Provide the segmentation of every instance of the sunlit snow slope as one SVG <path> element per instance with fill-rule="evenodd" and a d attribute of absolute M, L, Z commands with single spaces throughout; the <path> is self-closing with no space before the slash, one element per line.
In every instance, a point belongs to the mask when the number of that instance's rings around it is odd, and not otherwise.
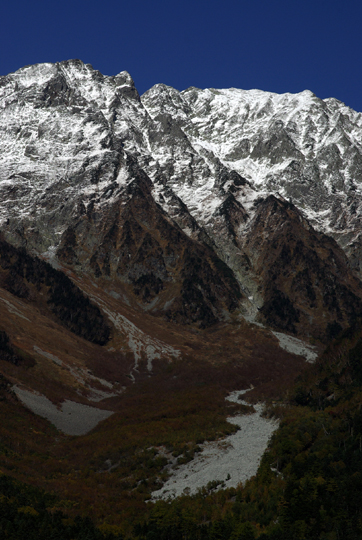
<path fill-rule="evenodd" d="M 78 59 L 54 64 L 28 66 L 0 79 L 0 226 L 11 243 L 24 246 L 50 260 L 85 269 L 96 277 L 117 275 L 125 284 L 143 279 L 137 265 L 141 255 L 133 259 L 129 238 L 134 243 L 140 223 L 144 235 L 142 252 L 163 254 L 146 272 L 152 273 L 153 292 L 141 292 L 149 310 L 162 309 L 155 296 L 168 283 L 176 283 L 175 272 L 186 272 L 187 260 L 182 259 L 183 270 L 171 270 L 172 261 L 184 257 L 159 242 L 161 237 L 175 238 L 175 230 L 181 231 L 186 254 L 199 249 L 196 245 L 208 246 L 233 273 L 242 291 L 244 312 L 255 318 L 272 293 L 259 269 L 269 268 L 262 251 L 268 248 L 265 239 L 273 220 L 272 233 L 279 231 L 274 246 L 283 236 L 283 215 L 293 222 L 297 250 L 303 242 L 303 265 L 309 259 L 307 252 L 317 253 L 316 273 L 328 258 L 332 282 L 325 288 L 335 287 L 335 279 L 347 276 L 343 287 L 351 288 L 353 279 L 340 265 L 349 265 L 360 273 L 361 267 L 362 115 L 334 99 L 321 100 L 308 90 L 297 94 L 275 94 L 258 90 L 223 90 L 190 88 L 181 92 L 159 83 L 140 97 L 129 74 L 125 71 L 114 77 L 106 77 Z M 325 242 L 319 239 L 316 246 L 311 226 L 335 238 L 349 258 L 349 264 L 333 252 L 338 248 L 331 243 L 327 259 Z M 208 306 L 210 321 L 232 305 L 223 295 L 216 315 Z M 295 263 L 290 275 L 298 271 L 294 252 L 277 264 L 281 267 Z M 162 305 L 171 305 L 178 293 L 169 287 Z M 340 315 L 343 306 L 335 309 L 334 317 L 348 323 L 350 314 Z M 280 214 L 278 223 L 270 218 L 273 204 Z M 294 331 L 295 323 L 290 321 L 277 328 Z M 208 266 L 215 274 L 218 261 L 209 258 Z M 305 291 L 316 276 L 303 277 Z M 313 324 L 314 315 L 308 312 L 304 319 Z M 131 270 L 125 268 L 125 257 L 130 257 Z M 151 207 L 153 219 L 142 218 Z M 308 309 L 315 309 L 314 291 Z M 128 240 L 119 235 L 120 226 L 125 236 L 129 226 Z M 187 244 L 185 236 L 197 244 Z M 320 302 L 326 304 L 326 292 Z M 271 193 L 279 203 L 270 200 Z"/>

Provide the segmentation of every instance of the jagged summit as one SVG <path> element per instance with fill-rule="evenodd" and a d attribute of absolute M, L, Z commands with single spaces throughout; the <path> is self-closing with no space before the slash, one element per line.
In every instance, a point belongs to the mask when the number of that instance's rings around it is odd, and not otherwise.
<path fill-rule="evenodd" d="M 295 94 L 278 94 L 257 90 L 189 88 L 181 92 L 164 84 L 157 84 L 140 97 L 128 72 L 123 71 L 115 76 L 106 76 L 79 60 L 28 66 L 0 79 L 0 225 L 9 241 L 23 246 L 57 264 L 60 260 L 100 279 L 116 279 L 137 304 L 155 313 L 185 320 L 194 309 L 169 313 L 168 306 L 185 297 L 183 285 L 189 267 L 182 250 L 202 252 L 202 297 L 209 320 L 221 319 L 232 305 L 230 283 L 221 277 L 222 285 L 217 285 L 216 267 L 227 269 L 240 290 L 239 307 L 244 314 L 260 318 L 267 293 L 266 283 L 255 261 L 255 254 L 268 248 L 268 242 L 251 243 L 251 235 L 261 233 L 254 220 L 270 194 L 299 208 L 300 217 L 321 233 L 332 235 L 350 258 L 343 263 L 359 272 L 361 263 L 362 115 L 333 99 L 321 100 L 308 90 Z M 332 316 L 345 324 L 349 316 L 335 307 Z M 325 335 L 328 316 L 320 331 L 318 335 Z M 352 274 L 346 287 L 354 288 Z M 306 290 L 292 302 L 301 302 Z M 208 279 L 214 280 L 210 289 L 205 285 Z M 299 319 L 313 322 L 313 315 Z M 132 264 L 126 264 L 122 257 L 129 257 Z M 264 228 L 261 235 L 267 239 L 268 231 Z M 140 263 L 142 257 L 154 262 Z M 309 331 L 305 322 L 303 331 Z"/>

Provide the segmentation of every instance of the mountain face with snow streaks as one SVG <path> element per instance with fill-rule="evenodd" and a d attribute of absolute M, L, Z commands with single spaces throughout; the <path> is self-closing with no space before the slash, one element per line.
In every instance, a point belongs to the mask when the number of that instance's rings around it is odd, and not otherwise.
<path fill-rule="evenodd" d="M 361 272 L 362 115 L 334 99 L 321 100 L 309 91 L 279 95 L 257 90 L 223 90 L 190 88 L 181 92 L 160 83 L 140 97 L 128 72 L 109 78 L 78 59 L 54 64 L 37 64 L 0 78 L 0 226 L 7 240 L 78 274 L 85 273 L 104 287 L 111 286 L 128 304 L 170 321 L 204 327 L 243 315 L 278 329 L 326 342 L 362 312 L 362 290 L 357 276 Z"/>

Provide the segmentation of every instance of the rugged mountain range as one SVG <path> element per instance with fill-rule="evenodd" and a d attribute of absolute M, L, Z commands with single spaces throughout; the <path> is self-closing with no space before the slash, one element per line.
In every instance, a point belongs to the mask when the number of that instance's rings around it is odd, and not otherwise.
<path fill-rule="evenodd" d="M 7 240 L 59 266 L 89 276 L 129 304 L 170 321 L 204 327 L 242 315 L 280 329 L 324 342 L 361 312 L 362 289 L 357 278 L 360 268 L 362 153 L 362 116 L 334 99 L 320 100 L 310 92 L 279 95 L 259 91 L 186 89 L 183 93 L 159 83 L 140 97 L 128 72 L 110 78 L 77 60 L 60 63 L 31 65 L 0 79 L 0 226 Z"/>
<path fill-rule="evenodd" d="M 159 488 L 176 460 L 189 461 L 204 440 L 220 439 L 232 429 L 225 420 L 231 409 L 224 399 L 228 391 L 255 387 L 248 395 L 251 400 L 276 398 L 295 378 L 339 333 L 362 317 L 361 187 L 362 183 L 362 115 L 334 99 L 320 100 L 310 92 L 278 95 L 256 90 L 223 90 L 190 88 L 181 92 L 159 83 L 140 97 L 127 71 L 108 78 L 78 59 L 54 64 L 37 64 L 0 78 L 0 379 L 1 469 L 60 495 L 67 513 L 74 503 L 85 513 L 92 504 L 98 522 L 122 524 L 122 533 L 129 536 L 130 516 L 135 516 L 152 490 Z"/>

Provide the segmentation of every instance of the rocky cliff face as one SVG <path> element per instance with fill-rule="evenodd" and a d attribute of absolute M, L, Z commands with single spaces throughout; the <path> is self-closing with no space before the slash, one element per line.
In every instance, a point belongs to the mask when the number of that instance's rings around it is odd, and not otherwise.
<path fill-rule="evenodd" d="M 287 331 L 311 336 L 323 342 L 327 342 L 353 321 L 362 311 L 362 303 L 361 298 L 362 284 L 349 269 L 347 258 L 332 238 L 315 231 L 292 204 L 271 195 L 259 203 L 244 239 L 244 248 L 252 264 L 254 272 L 259 276 L 264 301 L 259 314 L 260 319 L 275 328 Z"/>
<path fill-rule="evenodd" d="M 128 72 L 108 78 L 78 60 L 29 66 L 0 79 L 0 222 L 7 239 L 53 262 L 90 276 L 134 306 L 170 321 L 205 326 L 245 314 L 279 329 L 327 341 L 338 329 L 347 325 L 361 310 L 362 290 L 354 272 L 360 272 L 361 247 L 362 116 L 334 99 L 320 100 L 310 92 L 279 95 L 259 91 L 186 89 L 183 93 L 160 83 L 140 97 Z"/>
<path fill-rule="evenodd" d="M 105 285 L 121 291 L 128 300 L 145 309 L 170 321 L 186 324 L 192 322 L 203 327 L 214 323 L 237 309 L 243 297 L 238 282 L 226 264 L 221 261 L 210 247 L 188 237 L 155 202 L 151 194 L 152 183 L 144 172 L 132 164 L 132 180 L 107 207 L 106 214 L 96 208 L 75 218 L 64 234 L 57 252 L 57 260 L 86 272 L 101 281 Z"/>

